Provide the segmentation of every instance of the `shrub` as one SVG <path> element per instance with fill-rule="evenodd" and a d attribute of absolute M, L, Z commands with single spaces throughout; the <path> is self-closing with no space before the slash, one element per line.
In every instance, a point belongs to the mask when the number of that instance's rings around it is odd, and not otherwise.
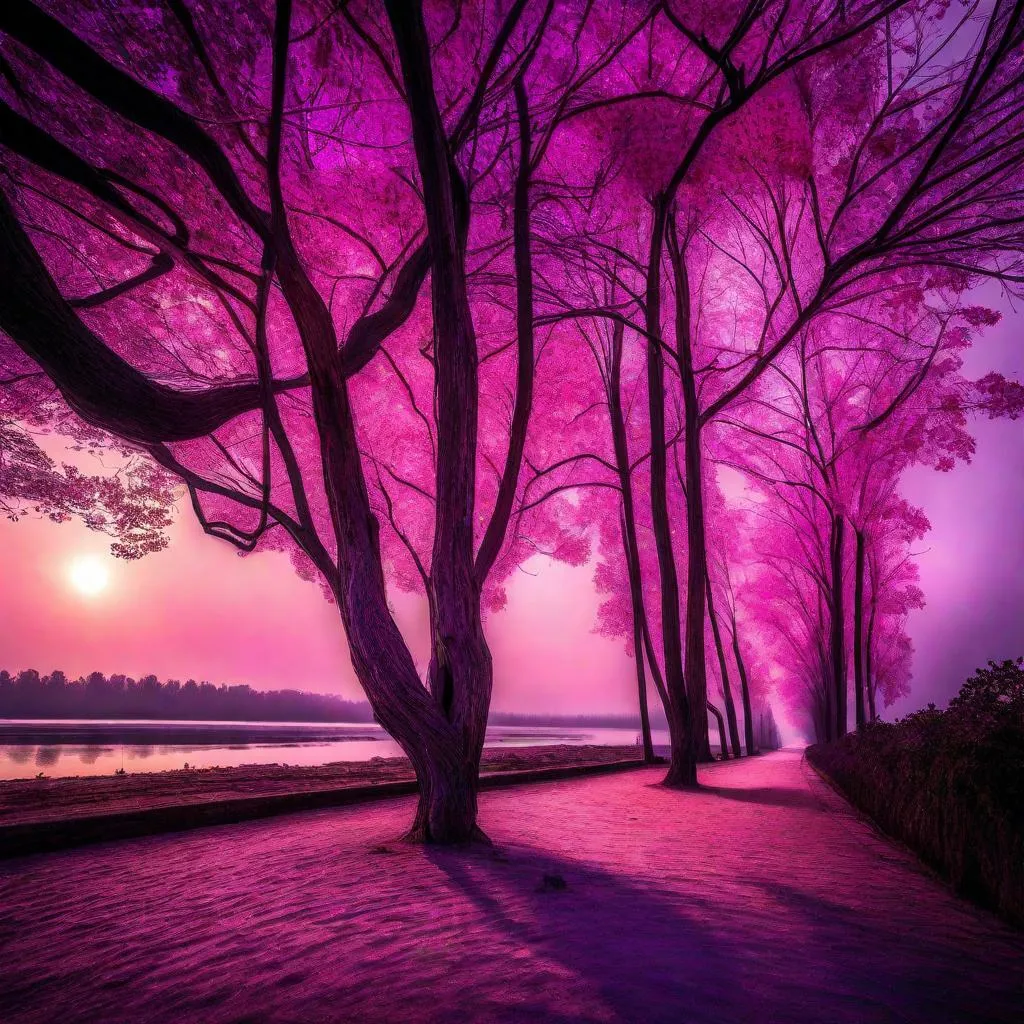
<path fill-rule="evenodd" d="M 945 712 L 931 706 L 894 723 L 878 722 L 833 744 L 810 747 L 807 757 L 886 831 L 904 841 L 953 884 L 956 891 L 993 908 L 1020 926 L 1024 923 L 1024 664 L 1020 658 L 980 669 L 964 685 Z"/>

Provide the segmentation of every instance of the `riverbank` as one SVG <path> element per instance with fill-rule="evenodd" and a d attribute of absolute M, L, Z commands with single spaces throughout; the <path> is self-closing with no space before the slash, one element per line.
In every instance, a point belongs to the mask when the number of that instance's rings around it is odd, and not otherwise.
<path fill-rule="evenodd" d="M 62 848 L 85 843 L 242 821 L 276 814 L 353 803 L 415 792 L 415 780 L 407 758 L 379 758 L 309 767 L 276 764 L 55 779 L 31 779 L 0 782 L 0 857 Z M 483 785 L 491 786 L 639 765 L 639 751 L 635 746 L 559 745 L 484 750 L 482 762 Z"/>
<path fill-rule="evenodd" d="M 4 949 L 0 1015 L 6 1024 L 176 1022 L 295 1024 L 299 1021 L 518 1024 L 524 1021 L 791 1024 L 1019 1024 L 1024 981 L 1020 937 L 990 914 L 954 897 L 908 853 L 883 839 L 826 786 L 795 752 L 700 767 L 700 791 L 672 791 L 659 785 L 664 769 L 655 768 L 486 792 L 481 796 L 481 824 L 495 843 L 495 850 L 438 850 L 394 842 L 411 821 L 416 799 L 409 797 L 0 863 L 0 948 Z"/>

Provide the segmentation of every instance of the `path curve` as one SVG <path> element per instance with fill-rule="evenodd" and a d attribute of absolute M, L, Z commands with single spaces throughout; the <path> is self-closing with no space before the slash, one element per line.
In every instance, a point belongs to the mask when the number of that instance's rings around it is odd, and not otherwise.
<path fill-rule="evenodd" d="M 403 799 L 8 861 L 0 867 L 0 1019 L 7 1024 L 59 1021 L 234 1022 L 710 1022 L 1024 1022 L 1024 938 L 986 913 L 954 897 L 905 851 L 877 834 L 820 780 L 797 752 L 784 752 L 702 770 L 700 793 L 663 790 L 658 769 L 488 793 L 482 797 L 482 821 L 501 852 L 430 851 L 393 842 L 412 816 L 412 800 Z M 565 889 L 544 885 L 545 874 L 565 880 Z"/>

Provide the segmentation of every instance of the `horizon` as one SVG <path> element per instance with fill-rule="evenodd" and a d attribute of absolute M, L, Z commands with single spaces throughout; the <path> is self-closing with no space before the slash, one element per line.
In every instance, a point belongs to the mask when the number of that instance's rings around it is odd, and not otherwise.
<path fill-rule="evenodd" d="M 271 551 L 242 558 L 229 546 L 204 535 L 189 511 L 179 506 L 167 549 L 134 562 L 111 558 L 107 540 L 76 521 L 58 523 L 29 515 L 16 522 L 0 518 L 0 573 L 24 585 L 5 590 L 0 605 L 7 626 L 0 637 L 0 665 L 36 668 L 42 675 L 58 668 L 72 678 L 95 671 L 139 676 L 124 669 L 141 666 L 161 679 L 202 679 L 263 690 L 293 689 L 351 700 L 365 700 L 351 666 L 335 607 L 295 574 L 286 555 Z M 926 607 L 910 615 L 908 630 L 915 647 L 910 694 L 881 712 L 888 721 L 933 703 L 943 707 L 976 668 L 1024 653 L 1019 610 L 1024 604 L 1024 530 L 1017 525 L 1024 496 L 1024 420 L 989 420 L 976 416 L 968 425 L 978 444 L 972 461 L 943 474 L 921 466 L 904 475 L 906 498 L 923 507 L 933 527 L 918 548 Z M 536 555 L 510 580 L 508 607 L 484 620 L 496 665 L 492 710 L 501 713 L 568 715 L 636 713 L 635 667 L 624 642 L 595 634 L 600 597 L 593 588 L 594 559 L 577 568 Z M 965 372 L 977 378 L 992 370 L 1024 378 L 1023 314 L 994 298 L 992 288 L 979 290 L 979 296 L 1002 310 L 1005 319 L 966 353 Z M 424 672 L 429 646 L 424 598 L 388 588 L 397 620 Z M 110 575 L 107 587 L 93 595 L 76 590 L 68 578 L 77 559 L 99 558 Z M 776 700 L 773 707 L 786 743 L 808 734 Z M 92 457 L 66 450 L 61 458 L 87 466 Z"/>

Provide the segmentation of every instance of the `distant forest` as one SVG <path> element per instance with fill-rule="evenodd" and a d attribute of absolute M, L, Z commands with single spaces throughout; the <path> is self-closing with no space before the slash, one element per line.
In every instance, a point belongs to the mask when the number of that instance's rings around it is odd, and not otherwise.
<path fill-rule="evenodd" d="M 247 685 L 217 685 L 204 681 L 159 680 L 154 674 L 137 679 L 121 674 L 104 675 L 98 671 L 72 680 L 58 669 L 44 676 L 31 668 L 14 674 L 0 669 L 0 719 L 150 719 L 157 720 L 304 722 L 373 722 L 372 710 L 365 701 L 348 701 L 339 697 L 293 690 L 258 691 Z M 491 712 L 489 723 L 496 725 L 639 728 L 639 718 L 631 715 L 585 715 L 569 716 Z M 652 715 L 655 728 L 665 724 Z"/>

